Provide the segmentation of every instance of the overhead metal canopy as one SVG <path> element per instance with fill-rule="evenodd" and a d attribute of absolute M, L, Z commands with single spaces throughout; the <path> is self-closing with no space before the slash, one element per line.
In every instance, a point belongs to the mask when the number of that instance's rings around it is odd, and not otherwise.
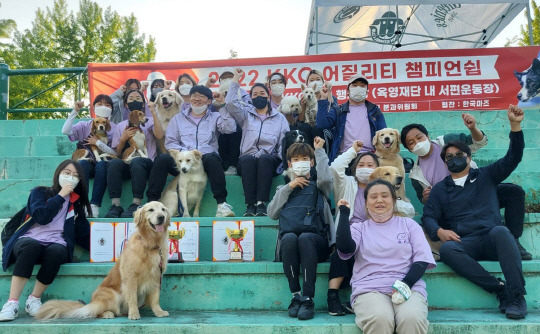
<path fill-rule="evenodd" d="M 400 50 L 472 48 L 484 47 L 494 38 L 529 4 L 529 0 L 516 0 L 510 1 L 490 0 L 365 0 L 361 1 L 347 0 L 313 0 L 305 47 L 305 54 L 322 54 Z M 529 32 L 532 37 L 529 14 Z"/>

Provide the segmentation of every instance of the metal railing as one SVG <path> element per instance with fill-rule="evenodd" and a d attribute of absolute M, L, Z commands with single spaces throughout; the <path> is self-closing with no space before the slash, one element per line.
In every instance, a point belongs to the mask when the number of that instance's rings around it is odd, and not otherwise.
<path fill-rule="evenodd" d="M 11 70 L 8 65 L 0 63 L 0 120 L 6 120 L 9 113 L 47 112 L 68 112 L 72 110 L 72 108 L 32 108 L 26 109 L 18 107 L 59 86 L 72 79 L 77 78 L 77 100 L 81 100 L 82 81 L 82 77 L 87 71 L 87 67 L 63 68 L 31 69 L 23 69 Z M 72 75 L 57 82 L 49 87 L 38 92 L 11 107 L 9 105 L 9 78 L 13 76 L 50 75 L 48 74 L 72 74 Z"/>

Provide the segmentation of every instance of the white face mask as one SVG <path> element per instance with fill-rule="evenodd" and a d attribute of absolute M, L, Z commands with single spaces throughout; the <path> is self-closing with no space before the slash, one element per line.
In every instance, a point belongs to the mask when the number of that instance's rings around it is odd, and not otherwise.
<path fill-rule="evenodd" d="M 97 117 L 102 117 L 108 119 L 109 119 L 110 115 L 111 115 L 112 109 L 106 106 L 96 106 L 94 109 L 95 113 Z"/>
<path fill-rule="evenodd" d="M 292 162 L 292 169 L 293 173 L 297 176 L 305 176 L 310 172 L 311 166 L 311 162 L 309 161 L 300 161 L 296 162 Z"/>
<path fill-rule="evenodd" d="M 204 106 L 194 107 L 196 106 L 191 106 L 191 108 L 194 114 L 199 115 L 203 113 L 207 110 L 208 105 L 202 105 Z"/>
<path fill-rule="evenodd" d="M 422 157 L 428 154 L 431 148 L 431 142 L 428 140 L 424 140 L 426 141 L 418 142 L 411 151 L 412 153 L 421 157 Z"/>
<path fill-rule="evenodd" d="M 190 92 L 192 87 L 194 87 L 190 84 L 185 83 L 179 86 L 179 90 L 180 94 L 185 96 L 189 95 Z"/>
<path fill-rule="evenodd" d="M 374 169 L 372 168 L 358 168 L 356 169 L 356 173 L 355 175 L 357 180 L 362 183 L 368 183 L 369 179 L 369 177 L 374 171 Z"/>
<path fill-rule="evenodd" d="M 73 189 L 77 186 L 79 182 L 79 178 L 74 176 L 61 174 L 59 176 L 59 184 L 62 188 L 63 187 L 66 185 L 71 184 Z"/>
<path fill-rule="evenodd" d="M 367 97 L 367 88 L 365 87 L 350 87 L 349 92 L 349 96 L 352 100 L 356 102 L 360 102 L 366 99 Z"/>
<path fill-rule="evenodd" d="M 368 208 L 368 213 L 372 220 L 378 223 L 383 223 L 391 219 L 394 213 L 394 208 L 392 208 L 387 211 L 388 212 L 380 213 L 381 214 L 373 212 L 369 209 Z"/>
<path fill-rule="evenodd" d="M 283 93 L 285 89 L 285 85 L 280 83 L 281 84 L 275 84 L 271 85 L 271 92 L 273 96 L 281 96 Z"/>
<path fill-rule="evenodd" d="M 320 92 L 322 88 L 324 82 L 316 80 L 318 81 L 313 81 L 308 84 L 308 87 L 311 88 L 316 92 Z M 316 86 L 316 87 L 313 86 L 317 85 Z"/>

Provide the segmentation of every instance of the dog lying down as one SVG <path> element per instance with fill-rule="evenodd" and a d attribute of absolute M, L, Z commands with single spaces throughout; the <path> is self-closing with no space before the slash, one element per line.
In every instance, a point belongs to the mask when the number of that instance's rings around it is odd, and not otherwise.
<path fill-rule="evenodd" d="M 98 288 L 93 292 L 90 304 L 84 305 L 75 301 L 51 300 L 42 305 L 37 314 L 36 319 L 72 318 L 76 319 L 101 317 L 102 318 L 113 318 L 127 313 L 130 320 L 140 319 L 139 307 L 144 304 L 150 307 L 156 317 L 165 317 L 169 315 L 167 311 L 162 310 L 159 304 L 161 279 L 166 269 L 168 257 L 168 229 L 170 222 L 168 210 L 162 203 L 155 201 L 146 204 L 135 212 L 134 219 L 137 229 L 129 239 L 122 252 L 119 259 Z"/>

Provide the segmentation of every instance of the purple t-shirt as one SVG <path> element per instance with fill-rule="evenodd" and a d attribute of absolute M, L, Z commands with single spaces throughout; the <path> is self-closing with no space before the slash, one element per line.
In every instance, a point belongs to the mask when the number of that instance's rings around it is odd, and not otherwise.
<path fill-rule="evenodd" d="M 40 242 L 41 245 L 46 246 L 55 243 L 67 246 L 67 244 L 63 236 L 64 230 L 64 225 L 67 218 L 69 202 L 70 195 L 64 197 L 64 202 L 61 208 L 57 214 L 50 223 L 45 225 L 35 224 L 23 235 L 19 238 L 31 238 Z M 73 209 L 70 214 L 74 213 Z"/>
<path fill-rule="evenodd" d="M 349 106 L 350 111 L 347 116 L 343 140 L 340 147 L 340 153 L 344 152 L 350 148 L 355 140 L 360 140 L 364 143 L 360 153 L 374 151 L 368 117 L 366 104 L 362 104 L 355 106 Z"/>
<path fill-rule="evenodd" d="M 198 117 L 194 116 L 190 111 L 188 115 L 188 116 L 190 120 L 191 120 L 197 125 L 198 125 L 202 118 L 203 117 Z M 208 110 L 207 112 L 209 112 Z"/>
<path fill-rule="evenodd" d="M 442 148 L 437 144 L 432 142 L 433 150 L 431 154 L 428 158 L 418 158 L 418 164 L 426 180 L 433 186 L 444 179 L 446 176 L 450 175 L 449 172 L 440 156 Z"/>
<path fill-rule="evenodd" d="M 365 209 L 365 205 L 364 192 L 365 188 L 359 187 L 358 186 L 358 191 L 357 191 L 354 203 L 354 209 L 352 218 L 350 220 L 350 224 L 363 222 L 367 219 Z"/>
<path fill-rule="evenodd" d="M 153 129 L 154 123 L 153 118 L 149 117 L 148 116 L 148 120 L 145 126 L 141 126 L 146 138 L 147 155 L 152 161 L 156 156 L 156 139 L 153 133 Z M 116 150 L 117 145 L 118 146 L 120 138 L 123 132 L 127 127 L 130 121 L 126 120 L 121 122 L 116 125 L 115 130 L 113 134 L 112 143 L 111 147 Z"/>
<path fill-rule="evenodd" d="M 274 102 L 274 101 L 271 97 L 270 100 L 272 109 L 276 109 L 281 105 L 279 104 Z"/>
<path fill-rule="evenodd" d="M 258 116 L 261 120 L 262 121 L 264 121 L 268 116 L 268 114 L 257 114 Z"/>
<path fill-rule="evenodd" d="M 352 277 L 350 283 L 352 287 L 351 304 L 353 304 L 358 295 L 374 291 L 388 295 L 392 295 L 392 286 L 396 280 L 402 280 L 408 272 L 412 263 L 420 261 L 428 263 L 428 271 L 436 266 L 431 250 L 420 225 L 410 218 L 394 216 L 386 223 L 377 223 L 370 219 L 358 224 L 351 224 L 351 235 L 356 244 L 356 251 L 352 254 L 339 253 L 340 258 L 346 260 L 354 256 L 355 260 Z M 427 298 L 424 279 L 420 279 L 411 289 L 418 292 Z"/>
<path fill-rule="evenodd" d="M 72 126 L 72 134 L 67 137 L 72 141 L 82 141 L 86 139 L 90 134 L 92 126 L 92 120 L 87 121 L 80 121 Z M 116 126 L 115 124 L 111 122 L 111 131 L 107 132 L 109 143 L 105 143 L 107 146 L 111 142 L 114 130 Z"/>

